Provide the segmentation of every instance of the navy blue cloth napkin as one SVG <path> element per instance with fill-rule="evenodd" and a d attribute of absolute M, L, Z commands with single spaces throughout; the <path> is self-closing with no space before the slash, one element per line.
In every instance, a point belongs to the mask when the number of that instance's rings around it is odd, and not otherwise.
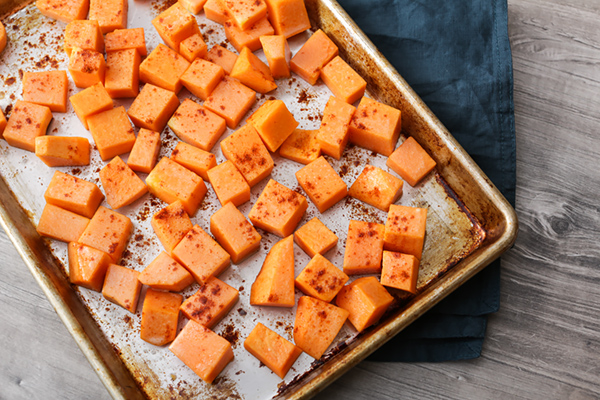
<path fill-rule="evenodd" d="M 507 0 L 338 0 L 341 5 L 419 95 L 513 205 L 515 199 L 516 159 L 513 101 L 512 61 L 507 29 Z M 497 260 L 368 358 L 373 361 L 442 361 L 474 358 L 480 355 L 486 329 L 487 315 L 498 310 L 500 290 L 500 260 Z"/>

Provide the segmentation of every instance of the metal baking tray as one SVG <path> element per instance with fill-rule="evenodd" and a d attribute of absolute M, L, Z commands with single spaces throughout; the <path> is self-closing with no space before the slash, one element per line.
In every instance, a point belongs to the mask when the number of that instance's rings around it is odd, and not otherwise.
<path fill-rule="evenodd" d="M 243 350 L 242 341 L 259 320 L 291 341 L 295 310 L 263 309 L 249 305 L 249 289 L 269 249 L 279 238 L 263 232 L 263 245 L 257 254 L 239 265 L 233 265 L 219 278 L 240 289 L 240 301 L 214 330 L 232 342 L 235 358 L 212 385 L 206 385 L 164 347 L 151 346 L 139 339 L 140 305 L 134 315 L 106 301 L 100 294 L 73 286 L 67 280 L 66 245 L 41 238 L 34 229 L 44 205 L 43 194 L 54 170 L 45 166 L 31 153 L 10 147 L 0 140 L 0 221 L 45 294 L 114 399 L 159 398 L 278 398 L 294 399 L 311 397 L 366 357 L 508 249 L 515 240 L 518 226 L 514 210 L 440 122 L 334 0 L 305 0 L 313 28 L 322 28 L 339 47 L 341 56 L 368 81 L 367 95 L 402 110 L 403 137 L 413 136 L 438 163 L 436 170 L 414 189 L 407 185 L 398 203 L 429 208 L 424 255 L 419 276 L 417 296 L 408 296 L 395 291 L 396 303 L 377 325 L 359 334 L 346 324 L 326 354 L 319 361 L 303 354 L 283 381 Z M 67 59 L 62 49 L 62 34 L 65 24 L 42 17 L 30 0 L 0 0 L 0 15 L 9 36 L 9 46 L 0 56 L 0 107 L 9 114 L 13 103 L 21 97 L 22 72 L 66 68 Z M 141 271 L 160 252 L 160 245 L 152 233 L 148 218 L 165 204 L 147 194 L 131 206 L 118 210 L 132 218 L 135 228 L 122 264 Z M 323 107 L 330 93 L 323 83 L 311 86 L 299 78 L 278 81 L 279 89 L 260 98 L 255 108 L 272 96 L 283 99 L 305 129 L 318 129 Z M 348 198 L 321 216 L 311 203 L 301 225 L 317 214 L 340 238 L 338 246 L 325 255 L 335 264 L 341 267 L 348 220 L 385 221 L 385 213 Z M 347 184 L 351 184 L 367 163 L 385 168 L 385 158 L 351 145 L 340 161 L 329 159 Z M 161 41 L 149 21 L 174 2 L 133 2 L 129 3 L 129 27 L 145 27 L 149 51 Z M 55 113 L 47 134 L 91 137 L 69 107 L 66 114 Z M 300 190 L 293 173 L 301 166 L 274 155 L 275 167 L 272 177 L 292 189 Z M 208 46 L 218 43 L 227 45 L 222 29 L 201 15 L 197 17 Z M 219 206 L 215 194 L 211 190 L 193 220 L 207 230 L 209 217 Z M 58 169 L 98 183 L 97 172 L 104 164 L 94 151 L 90 167 Z M 177 140 L 167 127 L 162 133 L 163 145 L 161 156 L 169 155 Z M 296 247 L 296 275 L 306 264 L 309 258 Z M 291 51 L 296 51 L 311 32 L 307 32 L 290 40 Z M 255 200 L 266 182 L 253 187 L 251 203 Z M 217 144 L 213 150 L 219 162 L 224 159 Z M 114 104 L 128 106 L 132 100 L 118 100 Z M 246 216 L 252 204 L 248 203 L 240 208 Z M 194 285 L 183 293 L 187 296 L 196 291 Z M 70 81 L 70 96 L 78 91 Z M 180 99 L 191 96 L 183 89 Z"/>

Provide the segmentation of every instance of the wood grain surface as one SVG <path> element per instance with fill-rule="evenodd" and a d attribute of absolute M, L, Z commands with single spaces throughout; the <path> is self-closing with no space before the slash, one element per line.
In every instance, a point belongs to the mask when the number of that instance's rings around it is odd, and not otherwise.
<path fill-rule="evenodd" d="M 490 318 L 482 357 L 477 360 L 431 364 L 412 364 L 363 362 L 319 395 L 318 399 L 600 399 L 600 199 L 600 79 L 600 3 L 596 0 L 568 0 L 565 5 L 553 0 L 509 0 L 509 33 L 513 51 L 517 150 L 517 211 L 520 223 L 520 233 L 514 248 L 503 257 L 501 310 Z M 0 399 L 108 399 L 109 395 L 51 307 L 5 234 L 0 232 Z"/>

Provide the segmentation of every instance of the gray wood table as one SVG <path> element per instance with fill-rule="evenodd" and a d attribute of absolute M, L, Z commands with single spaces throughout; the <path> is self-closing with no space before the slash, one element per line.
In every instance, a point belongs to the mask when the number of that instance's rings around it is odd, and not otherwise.
<path fill-rule="evenodd" d="M 520 233 L 514 248 L 503 257 L 501 310 L 490 318 L 482 357 L 475 360 L 434 364 L 362 363 L 320 394 L 321 399 L 386 399 L 409 398 L 503 399 L 512 398 L 543 399 L 600 399 L 600 208 L 600 28 L 600 3 L 596 0 L 569 0 L 565 6 L 554 0 L 510 0 L 509 5 L 509 30 L 514 62 L 518 176 L 517 211 L 520 221 Z M 109 399 L 107 392 L 44 296 L 5 234 L 0 232 L 0 399 Z"/>

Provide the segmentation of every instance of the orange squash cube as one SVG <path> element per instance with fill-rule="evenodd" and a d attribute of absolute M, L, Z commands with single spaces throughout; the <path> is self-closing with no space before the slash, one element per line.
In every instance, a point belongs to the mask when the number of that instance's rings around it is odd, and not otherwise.
<path fill-rule="evenodd" d="M 193 14 L 198 14 L 202 11 L 205 4 L 207 0 L 179 0 L 179 3 L 189 12 Z"/>
<path fill-rule="evenodd" d="M 139 274 L 138 279 L 142 284 L 150 286 L 154 289 L 178 292 L 183 290 L 190 285 L 195 282 L 194 278 L 185 268 L 163 251 Z"/>
<path fill-rule="evenodd" d="M 141 56 L 147 56 L 147 50 L 144 32 L 144 28 L 132 28 L 130 29 L 117 29 L 112 32 L 107 33 L 105 37 L 105 48 L 107 53 L 124 50 L 132 49 L 136 49 Z"/>
<path fill-rule="evenodd" d="M 69 59 L 68 70 L 75 84 L 79 88 L 86 88 L 94 85 L 98 83 L 104 83 L 105 79 L 106 63 L 103 54 L 92 50 L 73 48 Z"/>
<path fill-rule="evenodd" d="M 295 129 L 289 137 L 281 144 L 279 152 L 280 156 L 306 165 L 315 160 L 320 156 L 321 152 L 319 143 L 317 139 L 318 130 L 311 130 Z"/>
<path fill-rule="evenodd" d="M 367 165 L 350 188 L 348 194 L 353 197 L 377 208 L 383 211 L 389 211 L 390 205 L 396 201 L 402 194 L 403 181 L 389 173 L 377 167 Z"/>
<path fill-rule="evenodd" d="M 320 254 L 316 254 L 298 276 L 295 280 L 295 286 L 303 292 L 308 295 L 326 302 L 330 302 L 337 294 L 349 279 L 347 275 Z"/>
<path fill-rule="evenodd" d="M 291 58 L 291 52 L 285 36 L 281 35 L 266 35 L 259 38 L 272 75 L 274 79 L 284 78 L 288 78 L 291 76 L 289 67 L 289 63 Z"/>
<path fill-rule="evenodd" d="M 70 101 L 76 114 L 86 129 L 89 129 L 88 122 L 88 118 L 93 115 L 101 112 L 113 109 L 113 101 L 102 83 L 98 83 L 79 92 L 69 98 Z"/>
<path fill-rule="evenodd" d="M 74 20 L 67 24 L 64 35 L 64 50 L 70 58 L 72 50 L 74 47 L 91 50 L 101 53 L 103 53 L 105 48 L 104 39 L 98 21 L 92 20 Z"/>
<path fill-rule="evenodd" d="M 105 277 L 102 292 L 103 296 L 108 300 L 120 306 L 133 313 L 137 312 L 136 311 L 142 284 L 138 281 L 139 272 L 116 264 L 109 264 Z"/>
<path fill-rule="evenodd" d="M 134 130 L 123 106 L 122 106 L 87 117 L 88 126 L 100 154 L 101 158 L 105 161 L 123 153 L 130 152 L 136 140 Z"/>
<path fill-rule="evenodd" d="M 244 348 L 270 369 L 283 380 L 286 374 L 302 352 L 302 350 L 275 332 L 266 327 L 259 322 L 244 342 Z"/>
<path fill-rule="evenodd" d="M 268 100 L 263 104 L 247 119 L 247 123 L 252 125 L 256 130 L 267 147 L 270 151 L 275 152 L 288 137 L 289 137 L 299 124 L 295 119 L 293 115 L 282 100 Z"/>
<path fill-rule="evenodd" d="M 217 240 L 230 255 L 233 262 L 239 264 L 246 258 L 258 250 L 260 246 L 261 236 L 248 221 L 241 212 L 237 209 L 233 203 L 229 202 L 211 216 L 210 221 L 210 230 Z"/>
<path fill-rule="evenodd" d="M 156 163 L 159 153 L 161 145 L 160 133 L 142 128 L 139 131 L 135 142 L 128 158 L 127 164 L 132 170 L 145 173 L 150 173 Z"/>
<path fill-rule="evenodd" d="M 347 194 L 348 189 L 345 183 L 323 156 L 321 156 L 295 173 L 296 178 L 313 203 L 317 206 L 318 210 L 322 213 L 344 198 Z"/>
<path fill-rule="evenodd" d="M 385 225 L 384 248 L 388 250 L 409 254 L 413 255 L 419 259 L 421 259 L 426 229 L 427 208 L 410 207 L 397 205 L 391 205 Z"/>
<path fill-rule="evenodd" d="M 379 153 L 388 157 L 394 151 L 401 129 L 401 112 L 397 109 L 371 99 L 363 97 L 352 119 L 349 130 L 350 132 L 349 142 Z"/>
<path fill-rule="evenodd" d="M 216 325 L 231 309 L 237 303 L 239 296 L 238 290 L 232 287 L 213 276 L 209 276 L 200 286 L 199 290 L 193 295 L 184 301 L 180 308 L 184 315 L 191 320 L 195 321 L 209 329 Z"/>
<path fill-rule="evenodd" d="M 130 219 L 123 215 L 102 206 L 100 206 L 90 221 L 87 227 L 79 238 L 78 242 L 104 252 L 107 253 L 113 263 L 118 263 L 121 258 L 133 229 L 133 226 Z"/>
<path fill-rule="evenodd" d="M 102 185 L 106 194 L 106 198 L 107 202 L 114 210 L 130 204 L 142 197 L 148 190 L 145 184 L 125 162 L 118 156 L 108 163 L 100 170 L 99 174 Z"/>
<path fill-rule="evenodd" d="M 277 35 L 283 35 L 287 39 L 299 33 L 303 32 L 311 27 L 304 0 L 265 0 L 267 4 L 269 19 Z"/>
<path fill-rule="evenodd" d="M 311 220 L 297 230 L 294 234 L 295 241 L 311 258 L 318 254 L 322 255 L 337 245 L 338 237 L 331 230 L 316 217 L 313 217 Z"/>
<path fill-rule="evenodd" d="M 356 329 L 360 332 L 379 321 L 381 317 L 389 307 L 393 303 L 394 299 L 374 276 L 362 277 L 343 287 L 336 297 L 336 305 L 348 311 L 349 313 L 348 319 Z"/>
<path fill-rule="evenodd" d="M 226 121 L 218 115 L 203 107 L 188 98 L 183 101 L 168 122 L 168 125 L 175 134 L 182 140 L 205 151 L 210 151 L 225 131 L 226 129 Z"/>
<path fill-rule="evenodd" d="M 210 182 L 222 206 L 231 201 L 235 206 L 239 206 L 247 201 L 249 201 L 251 189 L 241 173 L 231 161 L 226 161 L 209 170 L 207 173 Z"/>
<path fill-rule="evenodd" d="M 169 204 L 173 203 L 179 199 L 182 203 L 184 208 L 187 213 L 192 216 L 196 213 L 206 194 L 207 188 L 204 182 L 200 177 L 184 167 L 164 156 L 146 178 L 146 183 L 150 192 L 163 201 Z"/>
<path fill-rule="evenodd" d="M 294 341 L 296 345 L 313 358 L 318 359 L 322 356 L 333 341 L 341 329 L 349 315 L 348 311 L 341 308 L 318 299 L 307 296 L 299 298 L 294 327 Z"/>
<path fill-rule="evenodd" d="M 202 59 L 196 59 L 184 73 L 181 78 L 183 84 L 192 94 L 205 101 L 208 97 L 222 80 L 225 74 L 223 68 L 216 64 Z"/>
<path fill-rule="evenodd" d="M 263 0 L 219 0 L 220 3 L 232 20 L 240 30 L 244 31 L 252 27 L 257 22 L 267 16 L 267 7 Z"/>
<path fill-rule="evenodd" d="M 244 47 L 241 51 L 230 74 L 230 76 L 237 79 L 242 83 L 254 90 L 260 93 L 267 93 L 278 88 L 271 74 L 269 67 L 265 64 L 246 47 Z"/>
<path fill-rule="evenodd" d="M 251 287 L 250 301 L 250 305 L 282 307 L 293 307 L 295 304 L 294 281 L 294 255 L 293 236 L 288 236 L 278 242 L 272 247 L 267 255 L 259 273 Z"/>
<path fill-rule="evenodd" d="M 6 127 L 7 123 L 7 122 L 6 118 L 1 108 L 0 109 L 0 138 L 3 138 L 3 133 Z"/>
<path fill-rule="evenodd" d="M 36 104 L 49 107 L 51 111 L 60 112 L 66 112 L 68 85 L 68 79 L 66 71 L 45 71 L 41 72 L 25 72 L 23 75 L 23 100 Z"/>
<path fill-rule="evenodd" d="M 435 168 L 436 163 L 413 137 L 408 137 L 390 156 L 385 164 L 397 173 L 407 182 L 412 186 L 416 186 L 425 176 Z"/>
<path fill-rule="evenodd" d="M 181 90 L 182 86 L 181 77 L 188 68 L 190 64 L 186 59 L 173 50 L 163 44 L 159 44 L 140 65 L 139 74 L 139 79 L 143 82 L 152 84 L 177 93 Z"/>
<path fill-rule="evenodd" d="M 97 292 L 101 291 L 105 277 L 106 272 L 108 267 L 111 262 L 111 258 L 104 252 L 88 246 L 79 243 L 71 242 L 68 245 L 69 281 L 73 284 L 75 284 Z"/>
<path fill-rule="evenodd" d="M 74 20 L 85 20 L 88 13 L 89 0 L 36 0 L 36 6 L 42 14 L 50 18 L 51 18 L 68 23 Z"/>
<path fill-rule="evenodd" d="M 44 195 L 46 202 L 84 216 L 91 219 L 104 198 L 103 194 L 96 184 L 64 173 L 60 171 L 55 171 L 48 187 Z"/>
<path fill-rule="evenodd" d="M 189 271 L 197 282 L 202 284 L 208 281 L 211 276 L 219 276 L 230 264 L 230 256 L 219 244 L 198 225 L 195 225 L 190 231 L 186 233 L 180 242 L 172 251 L 172 256 Z"/>
<path fill-rule="evenodd" d="M 46 134 L 47 127 L 52 119 L 52 113 L 49 107 L 18 100 L 15 104 L 11 115 L 4 130 L 3 135 L 8 144 L 28 151 L 35 152 L 35 139 Z"/>
<path fill-rule="evenodd" d="M 152 24 L 165 43 L 172 49 L 176 51 L 180 51 L 180 43 L 185 39 L 195 34 L 200 33 L 198 24 L 194 16 L 189 13 L 179 2 L 175 2 L 172 6 L 165 10 L 152 20 Z"/>
<path fill-rule="evenodd" d="M 201 34 L 200 33 L 196 33 L 181 41 L 179 48 L 179 53 L 190 62 L 192 62 L 198 58 L 203 58 L 207 53 L 207 46 Z"/>
<path fill-rule="evenodd" d="M 231 20 L 227 20 L 224 24 L 225 35 L 234 48 L 239 52 L 245 47 L 249 48 L 253 52 L 258 50 L 261 48 L 260 37 L 266 35 L 273 35 L 275 32 L 266 16 L 258 21 L 248 29 L 242 30 Z"/>
<path fill-rule="evenodd" d="M 128 116 L 136 126 L 158 132 L 162 131 L 173 114 L 180 104 L 178 98 L 175 93 L 152 84 L 146 84 L 137 96 L 127 111 Z"/>
<path fill-rule="evenodd" d="M 47 165 L 51 167 L 66 166 L 80 166 L 89 165 L 90 161 L 90 144 L 87 138 L 81 137 L 71 137 L 51 136 L 44 135 L 35 138 L 35 155 Z"/>
<path fill-rule="evenodd" d="M 226 10 L 222 5 L 219 0 L 207 0 L 203 7 L 206 18 L 222 25 L 224 25 L 226 21 L 230 18 Z"/>
<path fill-rule="evenodd" d="M 176 338 L 179 315 L 179 308 L 183 299 L 182 295 L 174 293 L 170 293 L 148 289 L 145 296 L 142 311 L 142 316 L 140 328 L 140 339 L 157 346 L 161 346 L 171 342 Z"/>
<path fill-rule="evenodd" d="M 273 169 L 274 165 L 273 159 L 255 129 L 248 123 L 223 140 L 220 144 L 223 155 L 236 166 L 251 188 L 269 175 Z"/>
<path fill-rule="evenodd" d="M 366 87 L 366 81 L 355 71 L 340 57 L 338 55 L 321 69 L 320 77 L 335 96 L 349 104 L 354 103 L 363 97 Z"/>
<path fill-rule="evenodd" d="M 234 357 L 230 342 L 222 337 L 194 321 L 191 319 L 175 339 L 169 348 L 180 360 L 190 368 L 202 379 L 209 384 L 212 382 Z"/>
<path fill-rule="evenodd" d="M 192 229 L 193 225 L 181 201 L 176 201 L 171 204 L 163 208 L 154 214 L 151 220 L 151 225 L 156 235 L 168 254 L 172 254 L 172 251 L 188 232 Z"/>
<path fill-rule="evenodd" d="M 111 98 L 124 98 L 137 97 L 139 90 L 139 67 L 141 60 L 140 55 L 136 49 L 127 49 L 125 50 L 115 51 L 107 53 L 105 81 L 105 87 Z"/>
<path fill-rule="evenodd" d="M 320 128 L 317 137 L 320 147 L 322 153 L 329 155 L 338 160 L 340 159 L 348 141 L 349 133 L 349 124 L 355 111 L 353 106 L 331 95 L 328 101 L 323 112 L 323 116 Z"/>
<path fill-rule="evenodd" d="M 297 53 L 293 57 L 290 62 L 290 69 L 297 74 L 303 79 L 312 85 L 315 85 L 320 75 L 321 69 L 334 58 L 338 55 L 338 48 L 320 28 L 308 39 Z"/>
<path fill-rule="evenodd" d="M 347 275 L 368 274 L 376 274 L 381 272 L 381 267 L 385 226 L 377 223 L 351 220 L 349 224 L 344 257 L 343 270 Z"/>
<path fill-rule="evenodd" d="M 204 58 L 209 61 L 222 67 L 225 73 L 226 74 L 230 74 L 236 61 L 238 56 L 234 53 L 219 45 L 214 45 Z"/>
<path fill-rule="evenodd" d="M 205 181 L 209 181 L 208 172 L 207 171 L 217 166 L 215 155 L 209 152 L 183 142 L 179 142 L 171 154 L 170 159 L 190 170 L 200 176 Z"/>
<path fill-rule="evenodd" d="M 305 197 L 298 193 L 271 179 L 267 184 L 251 209 L 248 216 L 253 225 L 266 231 L 277 235 L 281 237 L 287 237 L 293 233 L 308 207 L 308 203 Z"/>
<path fill-rule="evenodd" d="M 89 223 L 89 219 L 85 217 L 50 204 L 46 204 L 40 217 L 36 230 L 40 235 L 65 242 L 73 242 L 77 241 Z"/>
<path fill-rule="evenodd" d="M 409 292 L 416 295 L 419 266 L 419 259 L 412 255 L 389 251 L 384 251 L 383 256 L 383 263 L 381 279 L 381 284 L 386 286 L 391 287 Z"/>
<path fill-rule="evenodd" d="M 228 127 L 232 129 L 236 128 L 244 116 L 256 102 L 256 92 L 241 83 L 237 80 L 226 76 L 217 86 L 203 104 L 206 108 L 225 119 Z"/>
<path fill-rule="evenodd" d="M 123 29 L 127 28 L 128 4 L 128 0 L 90 0 L 88 20 L 97 20 L 104 35 L 117 29 Z"/>

